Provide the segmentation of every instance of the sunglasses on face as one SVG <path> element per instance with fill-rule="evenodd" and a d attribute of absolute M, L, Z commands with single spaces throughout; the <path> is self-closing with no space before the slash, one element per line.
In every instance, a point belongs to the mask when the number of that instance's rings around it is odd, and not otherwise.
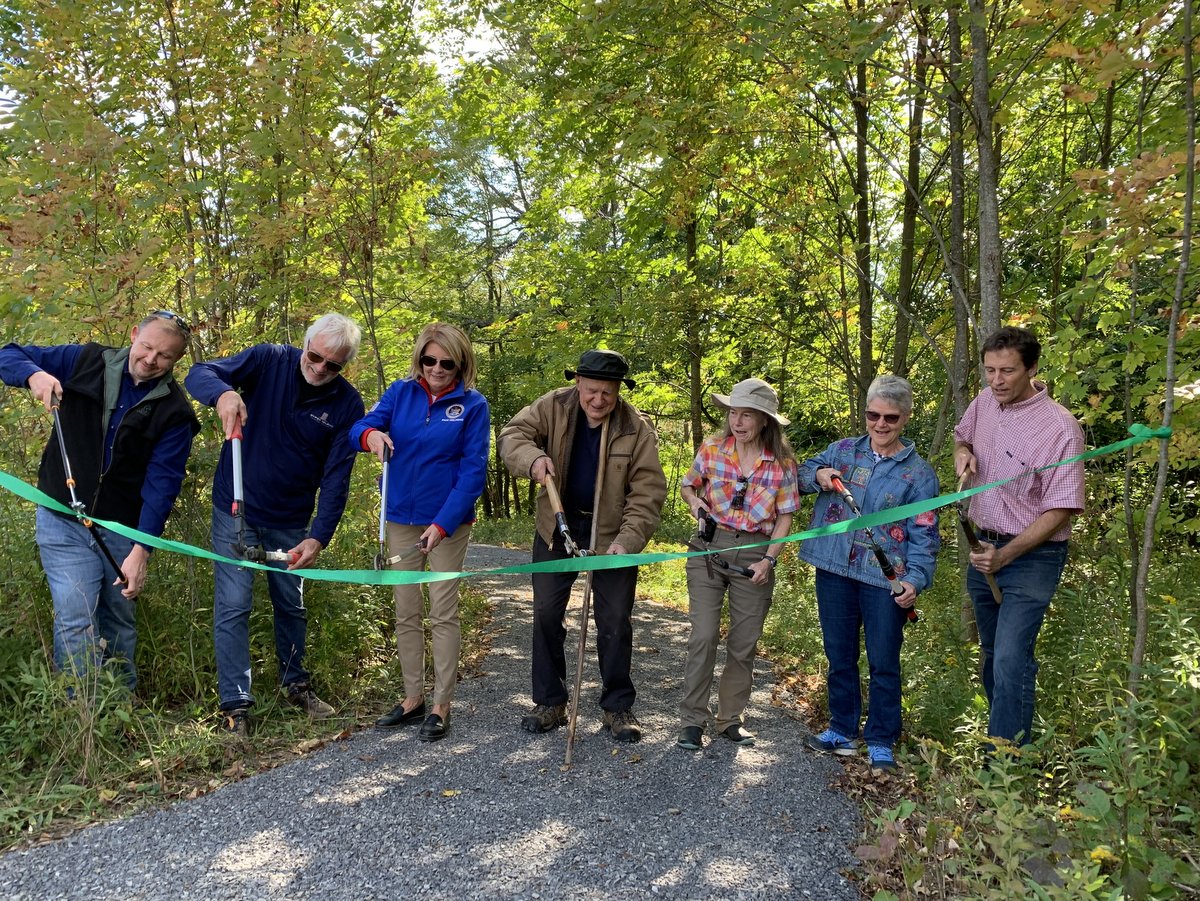
<path fill-rule="evenodd" d="M 735 510 L 741 510 L 744 508 L 749 481 L 748 477 L 742 477 L 737 480 L 738 488 L 731 501 L 731 508 Z"/>
<path fill-rule="evenodd" d="M 175 323 L 179 328 L 189 336 L 191 335 L 191 325 L 185 318 L 178 314 L 167 310 L 154 310 L 149 313 L 149 317 L 169 321 Z"/>
<path fill-rule="evenodd" d="M 432 356 L 425 355 L 420 356 L 420 364 L 424 367 L 432 367 L 437 366 L 444 371 L 448 372 L 452 372 L 457 368 L 457 364 L 454 360 L 446 359 L 438 359 Z"/>
<path fill-rule="evenodd" d="M 316 366 L 323 364 L 328 371 L 335 373 L 339 373 L 344 367 L 345 363 L 333 361 L 310 349 L 306 348 L 305 352 L 305 356 L 307 360 L 311 365 Z"/>
<path fill-rule="evenodd" d="M 881 417 L 887 424 L 893 425 L 898 423 L 902 414 L 892 413 L 883 413 L 869 410 L 865 412 L 866 421 L 874 423 L 878 421 Z"/>

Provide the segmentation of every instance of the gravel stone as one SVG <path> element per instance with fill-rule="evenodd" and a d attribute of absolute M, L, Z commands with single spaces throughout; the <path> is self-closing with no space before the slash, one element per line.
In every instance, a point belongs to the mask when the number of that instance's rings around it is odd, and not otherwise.
<path fill-rule="evenodd" d="M 368 728 L 305 756 L 188 802 L 80 831 L 60 841 L 0 855 L 0 880 L 9 899 L 387 899 L 412 895 L 432 899 L 599 899 L 650 896 L 669 899 L 860 899 L 850 848 L 861 826 L 855 805 L 827 787 L 841 765 L 802 748 L 806 728 L 771 703 L 772 674 L 766 660 L 758 663 L 747 723 L 758 741 L 749 748 L 706 734 L 702 752 L 677 749 L 679 687 L 689 629 L 686 614 L 640 600 L 634 611 L 634 674 L 643 741 L 619 745 L 602 729 L 594 646 L 590 640 L 572 767 L 564 769 L 566 730 L 533 736 L 520 729 L 520 717 L 530 705 L 530 596 L 528 575 L 480 576 L 496 607 L 491 651 L 482 664 L 486 674 L 459 683 L 449 736 L 439 743 L 419 743 L 415 728 L 384 732 Z M 528 553 L 475 544 L 466 568 L 480 570 L 528 562 Z M 573 673 L 583 577 L 579 578 L 569 614 L 568 670 Z"/>

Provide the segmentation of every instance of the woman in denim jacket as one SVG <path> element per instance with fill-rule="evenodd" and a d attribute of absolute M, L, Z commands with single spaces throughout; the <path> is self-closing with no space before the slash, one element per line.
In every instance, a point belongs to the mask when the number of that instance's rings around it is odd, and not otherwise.
<path fill-rule="evenodd" d="M 875 538 L 893 565 L 904 592 L 894 597 L 863 530 L 811 539 L 802 543 L 798 555 L 816 567 L 815 584 L 825 652 L 829 663 L 827 682 L 830 727 L 807 742 L 813 749 L 843 755 L 857 754 L 862 702 L 858 668 L 860 631 L 864 637 L 870 673 L 868 715 L 863 733 L 874 774 L 895 768 L 893 746 L 901 731 L 900 651 L 903 625 L 919 593 L 931 586 L 939 542 L 936 512 L 932 511 L 872 529 Z M 836 523 L 853 516 L 842 497 L 833 489 L 832 478 L 840 478 L 865 515 L 937 496 L 940 490 L 933 468 L 917 454 L 911 441 L 901 437 L 912 411 L 912 386 L 903 378 L 884 375 L 876 378 L 868 389 L 865 415 L 868 434 L 839 440 L 799 467 L 799 486 L 802 493 L 821 492 L 814 509 L 812 527 Z"/>

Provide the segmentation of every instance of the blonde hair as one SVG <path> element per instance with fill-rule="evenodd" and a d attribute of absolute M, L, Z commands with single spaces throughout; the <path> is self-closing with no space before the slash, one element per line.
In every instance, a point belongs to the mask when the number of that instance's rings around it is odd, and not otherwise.
<path fill-rule="evenodd" d="M 416 379 L 422 375 L 420 359 L 429 343 L 437 342 L 457 364 L 458 377 L 466 390 L 475 388 L 476 372 L 476 364 L 472 344 L 466 334 L 459 327 L 446 323 L 435 322 L 426 326 L 417 337 L 412 354 L 409 374 L 411 378 Z"/>

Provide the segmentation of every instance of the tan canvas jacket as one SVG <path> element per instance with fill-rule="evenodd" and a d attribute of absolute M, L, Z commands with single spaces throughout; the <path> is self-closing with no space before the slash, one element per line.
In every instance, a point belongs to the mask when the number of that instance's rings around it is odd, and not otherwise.
<path fill-rule="evenodd" d="M 606 470 L 596 514 L 596 553 L 606 553 L 611 543 L 621 544 L 628 553 L 640 553 L 659 524 L 666 495 L 666 479 L 659 460 L 656 435 L 647 417 L 621 398 L 610 416 Z M 557 474 L 560 491 L 567 472 L 580 405 L 577 388 L 571 386 L 552 391 L 521 410 L 501 431 L 497 444 L 498 454 L 515 476 L 529 478 L 532 465 L 541 456 L 550 456 Z M 538 492 L 536 528 L 547 545 L 553 544 L 554 518 L 544 486 Z"/>

